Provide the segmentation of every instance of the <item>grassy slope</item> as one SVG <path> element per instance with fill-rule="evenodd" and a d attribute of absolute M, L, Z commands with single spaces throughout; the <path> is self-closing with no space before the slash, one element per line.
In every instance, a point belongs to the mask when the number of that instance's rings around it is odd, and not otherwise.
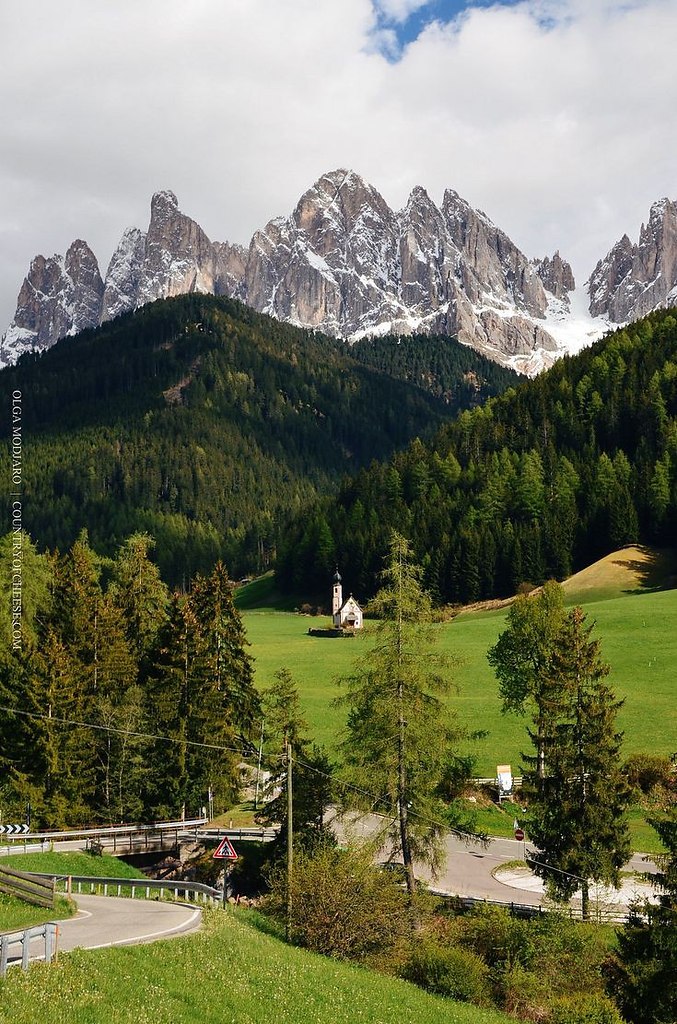
<path fill-rule="evenodd" d="M 48 851 L 15 855 L 5 858 L 0 858 L 0 862 L 21 871 L 60 875 L 60 876 L 73 875 L 113 878 L 142 878 L 146 876 L 141 871 L 118 858 L 105 854 L 98 856 L 78 852 L 66 853 Z"/>
<path fill-rule="evenodd" d="M 9 932 L 19 930 L 50 921 L 65 919 L 73 915 L 75 908 L 74 904 L 63 897 L 57 897 L 55 907 L 51 910 L 29 904 L 19 899 L 0 893 L 0 932 Z"/>
<path fill-rule="evenodd" d="M 601 639 L 603 657 L 612 665 L 611 681 L 618 696 L 626 700 L 618 718 L 625 735 L 625 754 L 646 750 L 667 755 L 674 751 L 677 732 L 677 686 L 673 669 L 677 658 L 677 631 L 673 630 L 677 612 L 677 591 L 599 601 L 588 607 L 589 618 L 596 622 L 595 635 Z M 271 683 L 275 670 L 286 665 L 300 686 L 304 711 L 316 740 L 333 747 L 344 722 L 344 710 L 332 707 L 332 701 L 339 691 L 334 682 L 336 676 L 347 673 L 369 642 L 369 630 L 355 640 L 323 640 L 306 636 L 310 617 L 263 611 L 246 613 L 244 617 L 256 665 L 257 681 L 263 689 Z M 474 729 L 486 729 L 489 735 L 478 744 L 478 772 L 494 776 L 497 763 L 510 763 L 518 774 L 521 750 L 526 746 L 525 721 L 515 716 L 502 716 L 495 678 L 486 660 L 486 653 L 505 625 L 505 612 L 466 616 L 440 627 L 440 647 L 457 661 L 453 675 L 458 689 L 450 698 L 462 720 Z"/>
<path fill-rule="evenodd" d="M 406 983 L 298 950 L 256 930 L 242 912 L 213 913 L 200 935 L 144 946 L 68 954 L 52 967 L 35 966 L 27 975 L 14 971 L 0 987 L 0 1022 L 40 1020 L 63 1024 L 142 1024 L 308 1024 L 486 1024 L 501 1024 L 510 1020 L 501 1014 L 431 996 Z"/>

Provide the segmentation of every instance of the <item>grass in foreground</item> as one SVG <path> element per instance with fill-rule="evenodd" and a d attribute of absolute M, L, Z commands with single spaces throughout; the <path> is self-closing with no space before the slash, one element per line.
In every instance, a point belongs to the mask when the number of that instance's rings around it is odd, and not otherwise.
<path fill-rule="evenodd" d="M 433 997 L 407 983 L 289 947 L 254 927 L 248 915 L 241 912 L 209 913 L 202 934 L 145 946 L 70 953 L 53 966 L 36 965 L 26 974 L 12 972 L 0 986 L 0 1022 L 42 1020 L 60 1024 L 138 1024 L 312 1024 L 509 1024 L 504 1014 Z"/>

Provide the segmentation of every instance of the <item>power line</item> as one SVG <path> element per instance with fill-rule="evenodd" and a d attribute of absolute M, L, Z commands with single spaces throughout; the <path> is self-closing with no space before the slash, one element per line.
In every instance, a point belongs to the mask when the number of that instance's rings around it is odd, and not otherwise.
<path fill-rule="evenodd" d="M 389 798 L 385 796 L 378 796 L 372 792 L 339 779 L 296 757 L 296 763 L 336 783 L 342 788 L 351 790 L 370 799 L 373 805 L 386 802 Z M 466 839 L 473 839 L 485 843 L 487 838 L 478 833 L 466 832 L 410 809 L 408 813 L 422 821 Z M 396 805 L 396 800 L 390 800 L 390 805 L 388 809 L 392 812 Z"/>
<path fill-rule="evenodd" d="M 37 714 L 0 705 L 0 711 L 37 720 L 53 722 L 57 724 L 92 729 L 129 737 L 148 739 L 220 751 L 235 752 L 245 756 L 250 751 L 244 744 L 240 747 L 209 743 L 137 731 L 121 729 L 96 723 L 77 721 L 46 714 Z"/>

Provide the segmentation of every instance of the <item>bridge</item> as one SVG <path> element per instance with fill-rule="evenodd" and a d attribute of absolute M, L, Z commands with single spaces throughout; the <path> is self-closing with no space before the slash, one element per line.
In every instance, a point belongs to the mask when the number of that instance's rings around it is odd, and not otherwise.
<path fill-rule="evenodd" d="M 87 850 L 94 852 L 104 852 L 118 856 L 177 850 L 182 844 L 195 843 L 215 844 L 225 837 L 235 842 L 270 842 L 278 835 L 278 829 L 258 827 L 248 828 L 228 828 L 214 825 L 205 818 L 145 824 L 133 824 L 89 829 L 27 833 L 0 847 L 0 856 L 29 852 L 41 852 L 49 848 L 60 851 Z"/>

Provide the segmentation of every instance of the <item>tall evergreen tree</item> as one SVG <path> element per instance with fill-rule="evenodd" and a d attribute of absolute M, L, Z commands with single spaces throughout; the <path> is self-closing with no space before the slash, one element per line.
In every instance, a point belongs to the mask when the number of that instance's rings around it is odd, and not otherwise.
<path fill-rule="evenodd" d="M 287 762 L 285 754 L 287 744 L 291 744 L 293 789 L 292 816 L 294 843 L 310 851 L 319 844 L 334 843 L 332 830 L 325 824 L 325 816 L 333 797 L 332 774 L 333 768 L 325 752 L 312 743 L 307 735 L 307 725 L 301 715 L 298 689 L 289 670 L 284 667 L 276 672 L 274 683 L 263 693 L 262 710 L 264 716 L 265 764 L 270 773 L 267 790 L 277 794 L 266 803 L 258 816 L 263 823 L 280 824 L 281 828 L 274 855 L 286 845 L 287 805 Z"/>
<path fill-rule="evenodd" d="M 511 606 L 507 618 L 507 627 L 488 653 L 488 659 L 498 678 L 500 695 L 503 701 L 503 711 L 522 715 L 531 710 L 534 726 L 534 740 L 537 750 L 536 775 L 541 780 L 545 779 L 545 751 L 553 725 L 553 711 L 559 704 L 563 684 L 553 669 L 559 635 L 564 621 L 563 593 L 560 586 L 549 580 L 536 596 L 519 595 Z"/>
<path fill-rule="evenodd" d="M 542 874 L 557 894 L 566 897 L 581 889 L 583 918 L 589 917 L 589 881 L 618 886 L 621 869 L 630 855 L 630 842 L 626 813 L 631 792 L 623 774 L 620 754 L 622 737 L 616 726 L 616 715 L 621 705 L 605 681 L 610 667 L 601 660 L 599 641 L 591 638 L 592 626 L 585 626 L 585 616 L 580 608 L 574 608 L 566 617 L 558 635 L 552 669 L 560 688 L 560 697 L 550 709 L 553 725 L 548 731 L 545 754 L 546 776 L 543 781 L 534 770 L 536 757 L 525 775 L 525 794 L 529 801 L 527 825 L 531 839 L 538 849 L 537 873 Z"/>
<path fill-rule="evenodd" d="M 435 867 L 439 865 L 445 808 L 436 793 L 448 762 L 450 746 L 458 733 L 451 714 L 441 697 L 449 688 L 448 666 L 434 648 L 436 636 L 430 625 L 430 601 L 420 585 L 422 570 L 414 561 L 409 543 L 393 531 L 382 586 L 374 602 L 380 618 L 373 647 L 357 664 L 353 673 L 340 681 L 347 691 L 339 700 L 348 705 L 347 737 L 341 746 L 347 777 L 358 791 L 346 790 L 346 801 L 395 817 L 388 830 L 394 848 L 402 854 L 410 896 L 415 892 L 414 860 L 425 861 Z"/>

